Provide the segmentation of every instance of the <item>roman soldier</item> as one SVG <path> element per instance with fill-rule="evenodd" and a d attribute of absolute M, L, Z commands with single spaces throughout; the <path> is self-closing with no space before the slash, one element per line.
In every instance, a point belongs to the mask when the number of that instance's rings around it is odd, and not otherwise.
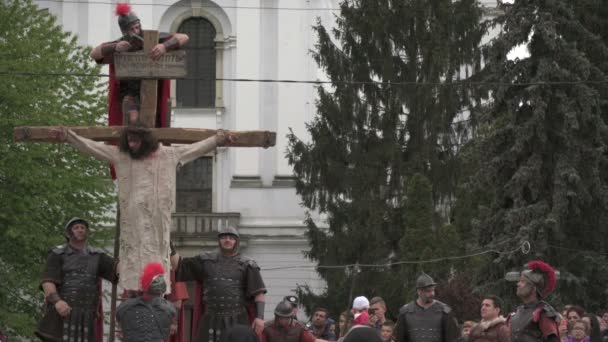
<path fill-rule="evenodd" d="M 143 31 L 139 17 L 133 12 L 128 4 L 118 3 L 116 9 L 116 14 L 118 18 L 118 22 L 122 35 L 119 39 L 101 44 L 93 49 L 90 55 L 98 64 L 110 64 L 109 111 L 109 125 L 120 125 L 133 124 L 139 119 L 140 103 L 140 80 L 116 80 L 114 76 L 114 54 L 118 52 L 131 52 L 141 50 L 143 46 Z M 178 49 L 187 43 L 189 39 L 186 34 L 178 33 L 171 34 L 162 32 L 159 36 L 158 44 L 154 46 L 150 52 L 150 57 L 158 58 L 168 51 Z M 159 81 L 157 111 L 157 127 L 169 127 L 167 120 L 168 102 L 170 94 L 170 80 Z"/>
<path fill-rule="evenodd" d="M 175 323 L 176 314 L 176 310 L 172 303 L 163 298 L 167 288 L 167 285 L 164 278 L 164 270 L 162 264 L 157 262 L 153 262 L 146 265 L 141 276 L 141 285 L 142 295 L 135 298 L 130 298 L 122 302 L 118 307 L 116 317 L 121 327 L 124 341 L 135 342 L 164 342 L 168 341 L 171 329 L 171 325 Z"/>
<path fill-rule="evenodd" d="M 261 338 L 261 342 L 305 342 L 326 341 L 324 340 L 318 339 L 307 329 L 294 319 L 293 314 L 293 308 L 291 303 L 287 301 L 282 301 L 277 304 L 274 311 L 274 320 L 267 322 L 264 328 Z"/>
<path fill-rule="evenodd" d="M 536 260 L 528 262 L 526 269 L 520 273 L 517 285 L 517 296 L 522 300 L 523 304 L 519 306 L 515 312 L 509 316 L 507 323 L 511 330 L 511 334 L 513 342 L 534 342 L 538 341 L 555 342 L 560 342 L 559 331 L 559 327 L 560 317 L 558 313 L 550 304 L 542 300 L 552 293 L 556 285 L 556 272 L 551 266 L 544 262 Z M 512 274 L 507 274 L 507 280 L 514 280 Z"/>
<path fill-rule="evenodd" d="M 43 341 L 65 341 L 72 340 L 76 341 L 101 342 L 103 334 L 103 318 L 101 310 L 100 293 L 100 282 L 101 278 L 116 282 L 118 277 L 115 271 L 115 263 L 113 258 L 88 246 L 89 225 L 87 221 L 81 218 L 74 217 L 65 224 L 65 236 L 68 243 L 54 248 L 48 253 L 46 265 L 41 282 L 41 287 L 45 296 L 45 313 L 36 330 L 35 334 Z"/>
<path fill-rule="evenodd" d="M 458 338 L 459 332 L 456 320 L 453 316 L 451 308 L 446 304 L 434 299 L 435 295 L 435 281 L 427 274 L 424 273 L 418 277 L 416 282 L 417 294 L 417 299 L 407 304 L 400 309 L 397 324 L 394 335 L 396 342 L 453 342 Z"/>
<path fill-rule="evenodd" d="M 204 252 L 195 257 L 185 258 L 175 254 L 170 258 L 176 273 L 176 281 L 194 281 L 198 283 L 196 294 L 194 313 L 194 325 L 196 334 L 192 341 L 220 341 L 222 337 L 229 329 L 238 324 L 251 324 L 257 335 L 261 334 L 264 327 L 264 309 L 266 289 L 260 273 L 260 269 L 255 261 L 242 255 L 238 251 L 240 236 L 237 230 L 233 227 L 226 227 L 218 232 L 218 238 L 219 252 Z M 204 284 L 204 288 L 199 285 Z"/>

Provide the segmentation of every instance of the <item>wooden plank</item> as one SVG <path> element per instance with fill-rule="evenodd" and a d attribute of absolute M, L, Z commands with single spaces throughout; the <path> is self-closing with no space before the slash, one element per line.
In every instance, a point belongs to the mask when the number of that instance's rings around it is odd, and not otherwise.
<path fill-rule="evenodd" d="M 216 134 L 216 130 L 192 128 L 154 128 L 150 129 L 159 141 L 166 143 L 193 143 L 207 138 Z M 233 147 L 263 147 L 267 148 L 276 144 L 276 133 L 269 131 L 231 131 L 238 140 L 227 145 Z M 56 135 L 53 130 L 59 126 L 27 126 L 14 128 L 14 140 L 17 142 L 36 141 L 41 142 L 58 142 Z M 67 127 L 79 135 L 97 141 L 118 141 L 122 132 L 123 126 L 92 126 L 88 127 Z"/>
<path fill-rule="evenodd" d="M 154 80 L 142 80 L 141 83 L 140 93 L 141 101 L 141 106 L 139 114 L 139 119 L 145 126 L 150 127 L 155 127 L 156 125 L 157 98 L 158 86 L 158 81 Z"/>
<path fill-rule="evenodd" d="M 139 116 L 139 120 L 148 127 L 156 127 L 157 99 L 158 81 L 154 80 L 142 80 L 141 82 L 140 95 L 141 105 Z M 144 38 L 143 53 L 147 56 L 154 47 L 158 44 L 159 36 L 159 32 L 152 30 L 145 30 L 143 36 Z"/>
<path fill-rule="evenodd" d="M 156 60 L 150 59 L 144 51 L 128 52 L 119 52 L 114 54 L 115 74 L 117 79 L 123 80 L 134 79 L 178 79 L 187 77 L 186 60 L 186 52 L 182 50 L 174 50 L 166 53 Z"/>

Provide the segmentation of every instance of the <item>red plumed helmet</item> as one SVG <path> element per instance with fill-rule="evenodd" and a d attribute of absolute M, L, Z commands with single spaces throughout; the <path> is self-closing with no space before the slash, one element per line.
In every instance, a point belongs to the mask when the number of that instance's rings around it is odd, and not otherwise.
<path fill-rule="evenodd" d="M 161 263 L 155 262 L 151 262 L 146 265 L 142 273 L 141 280 L 141 288 L 144 292 L 148 292 L 150 285 L 155 278 L 160 275 L 164 275 L 165 273 L 164 269 Z"/>
<path fill-rule="evenodd" d="M 129 4 L 125 3 L 118 3 L 116 7 L 116 11 L 115 12 L 117 16 L 121 16 L 129 14 L 131 12 L 131 8 Z"/>
<path fill-rule="evenodd" d="M 549 295 L 555 289 L 556 283 L 556 274 L 554 269 L 548 264 L 542 261 L 538 260 L 534 260 L 527 263 L 527 266 L 529 270 L 522 272 L 522 276 L 524 276 L 530 280 L 537 288 L 539 292 L 543 298 Z"/>
<path fill-rule="evenodd" d="M 115 12 L 118 17 L 118 23 L 120 27 L 122 33 L 125 34 L 128 30 L 130 26 L 137 22 L 139 22 L 139 18 L 131 10 L 130 4 L 122 3 L 118 3 L 116 7 L 116 11 Z"/>

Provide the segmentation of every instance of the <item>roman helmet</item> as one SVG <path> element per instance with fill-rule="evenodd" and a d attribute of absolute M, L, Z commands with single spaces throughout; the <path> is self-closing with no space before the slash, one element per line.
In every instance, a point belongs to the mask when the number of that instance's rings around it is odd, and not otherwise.
<path fill-rule="evenodd" d="M 141 278 L 141 288 L 143 292 L 151 295 L 155 295 L 159 296 L 165 294 L 167 287 L 164 277 L 165 272 L 163 266 L 158 262 L 149 262 L 144 268 Z"/>
<path fill-rule="evenodd" d="M 123 34 L 126 35 L 128 30 L 132 24 L 140 21 L 140 19 L 136 16 L 134 12 L 131 11 L 131 7 L 125 3 L 118 3 L 116 7 L 116 12 L 115 12 L 118 17 L 118 23 Z"/>
<path fill-rule="evenodd" d="M 432 277 L 431 277 L 427 274 L 423 272 L 417 279 L 416 282 L 416 287 L 417 289 L 424 288 L 431 286 L 435 286 L 436 284 Z"/>
<path fill-rule="evenodd" d="M 275 308 L 274 313 L 276 317 L 288 318 L 292 318 L 293 316 L 293 307 L 291 303 L 287 301 L 280 301 Z"/>

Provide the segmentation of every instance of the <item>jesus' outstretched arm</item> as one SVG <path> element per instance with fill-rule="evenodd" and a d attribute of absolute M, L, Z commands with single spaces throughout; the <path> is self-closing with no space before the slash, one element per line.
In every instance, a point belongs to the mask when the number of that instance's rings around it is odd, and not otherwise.
<path fill-rule="evenodd" d="M 228 131 L 222 130 L 218 130 L 216 135 L 193 144 L 180 146 L 176 148 L 177 150 L 178 164 L 183 165 L 203 156 L 214 149 L 218 146 L 222 146 L 228 143 L 236 141 L 236 136 Z"/>
<path fill-rule="evenodd" d="M 105 143 L 94 141 L 90 139 L 82 137 L 71 130 L 64 127 L 60 127 L 53 130 L 57 136 L 58 140 L 67 142 L 83 153 L 91 155 L 97 159 L 113 163 L 118 159 L 119 152 L 117 147 L 105 144 Z"/>

